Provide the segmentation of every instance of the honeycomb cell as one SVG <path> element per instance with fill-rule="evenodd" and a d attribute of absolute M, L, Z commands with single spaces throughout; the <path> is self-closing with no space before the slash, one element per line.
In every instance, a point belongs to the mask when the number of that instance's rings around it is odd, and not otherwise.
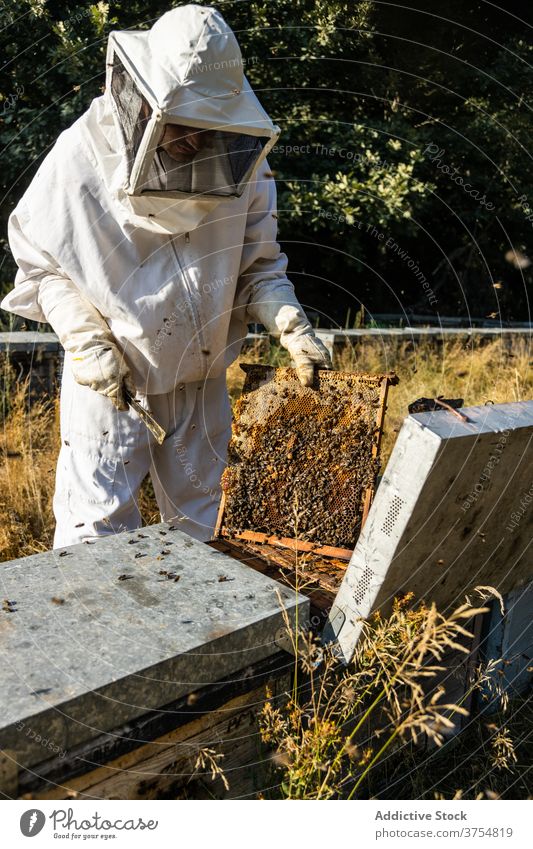
<path fill-rule="evenodd" d="M 384 403 L 383 386 L 389 376 L 338 372 L 326 370 L 317 371 L 314 387 L 302 387 L 294 369 L 250 365 L 243 367 L 247 373 L 242 395 L 236 404 L 227 466 L 221 483 L 225 494 L 224 531 L 230 537 L 249 530 L 337 547 L 354 548 L 361 527 L 366 493 L 373 488 L 378 468 L 377 441 Z"/>

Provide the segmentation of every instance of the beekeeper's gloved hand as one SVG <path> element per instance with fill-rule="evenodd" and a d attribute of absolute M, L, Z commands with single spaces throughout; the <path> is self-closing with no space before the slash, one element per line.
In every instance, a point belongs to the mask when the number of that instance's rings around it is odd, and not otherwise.
<path fill-rule="evenodd" d="M 97 344 L 91 349 L 73 351 L 72 362 L 72 371 L 75 379 L 79 384 L 84 385 L 110 398 L 119 410 L 124 411 L 128 409 L 128 405 L 125 395 L 125 390 L 135 397 L 136 390 L 122 355 L 116 345 L 110 341 L 103 344 Z"/>
<path fill-rule="evenodd" d="M 315 368 L 332 369 L 332 364 L 329 352 L 322 342 L 314 333 L 309 324 L 309 330 L 284 331 L 280 337 L 281 344 L 289 351 L 295 366 L 300 382 L 305 386 L 312 386 Z"/>
<path fill-rule="evenodd" d="M 251 302 L 248 306 L 248 314 L 254 320 L 262 324 L 272 335 L 279 336 L 281 345 L 288 350 L 293 360 L 300 382 L 305 386 L 312 386 L 315 368 L 332 369 L 330 353 L 315 333 L 294 293 L 292 284 L 284 283 L 282 287 L 262 296 L 266 299 Z"/>
<path fill-rule="evenodd" d="M 58 276 L 48 275 L 40 282 L 38 299 L 44 314 L 59 338 L 62 345 L 71 355 L 72 372 L 76 381 L 108 397 L 120 411 L 129 409 L 125 397 L 125 389 L 135 396 L 136 390 L 129 373 L 129 369 L 120 350 L 116 344 L 109 328 L 103 317 L 93 305 L 83 297 L 69 279 Z"/>

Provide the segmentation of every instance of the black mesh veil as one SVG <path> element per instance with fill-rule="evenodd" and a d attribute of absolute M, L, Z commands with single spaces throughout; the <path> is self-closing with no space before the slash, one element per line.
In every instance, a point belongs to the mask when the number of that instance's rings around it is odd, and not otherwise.
<path fill-rule="evenodd" d="M 128 175 L 131 172 L 146 125 L 151 116 L 152 110 L 149 104 L 139 91 L 133 79 L 115 53 L 113 59 L 113 65 L 111 77 L 111 92 L 118 111 L 119 120 L 128 163 Z"/>

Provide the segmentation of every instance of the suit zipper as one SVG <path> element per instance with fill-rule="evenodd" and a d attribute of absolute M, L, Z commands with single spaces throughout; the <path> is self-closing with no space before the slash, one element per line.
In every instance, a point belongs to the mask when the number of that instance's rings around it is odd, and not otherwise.
<path fill-rule="evenodd" d="M 189 277 L 182 263 L 174 241 L 175 237 L 170 236 L 170 240 L 172 247 L 182 279 L 185 285 L 185 291 L 196 336 L 200 353 L 200 359 L 203 367 L 203 363 L 207 355 L 204 353 L 207 348 L 201 325 L 198 319 L 198 315 L 194 305 L 194 296 L 192 292 L 192 288 Z M 186 241 L 191 242 L 188 232 L 186 235 Z"/>

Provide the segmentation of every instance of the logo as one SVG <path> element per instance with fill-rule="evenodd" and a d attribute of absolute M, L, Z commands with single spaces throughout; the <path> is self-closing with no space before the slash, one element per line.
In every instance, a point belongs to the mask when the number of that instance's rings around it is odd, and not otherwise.
<path fill-rule="evenodd" d="M 20 821 L 20 828 L 23 835 L 27 837 L 32 837 L 38 834 L 44 826 L 46 819 L 45 814 L 41 811 L 37 809 L 30 809 L 22 814 Z"/>

